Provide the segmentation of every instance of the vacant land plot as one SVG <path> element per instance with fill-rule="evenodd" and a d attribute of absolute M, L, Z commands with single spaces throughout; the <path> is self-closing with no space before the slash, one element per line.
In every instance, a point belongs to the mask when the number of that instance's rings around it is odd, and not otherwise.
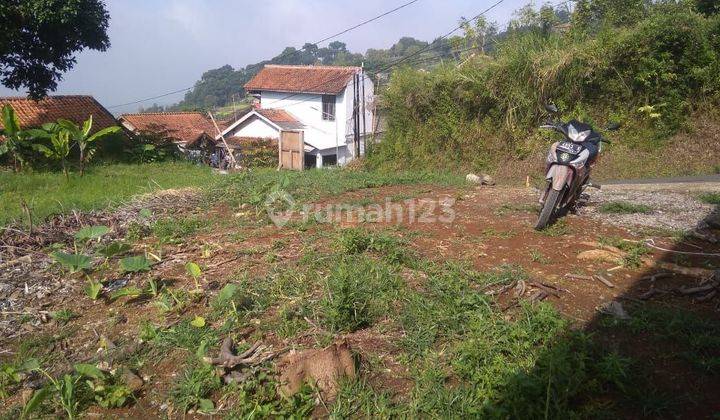
<path fill-rule="evenodd" d="M 209 192 L 184 191 L 144 198 L 61 230 L 52 224 L 38 229 L 47 239 L 5 236 L 0 284 L 2 315 L 0 392 L 8 418 L 27 410 L 48 415 L 64 413 L 141 418 L 209 414 L 228 417 L 338 416 L 419 417 L 708 417 L 719 410 L 720 319 L 715 295 L 718 245 L 664 230 L 640 231 L 572 214 L 544 232 L 533 231 L 537 195 L 522 188 L 468 187 L 454 176 L 327 171 L 289 174 L 261 171 L 228 176 Z M 351 350 L 354 362 L 342 369 L 351 376 L 331 385 L 311 378 L 290 397 L 280 397 L 280 382 L 298 372 L 293 362 L 304 349 Z M 212 365 L 225 338 L 233 339 L 236 354 L 248 349 L 246 361 L 235 367 Z M 305 364 L 302 373 L 333 369 L 334 358 L 323 358 L 320 367 Z M 662 252 L 645 244 L 649 237 L 654 245 L 680 253 Z M 48 395 L 35 405 L 32 396 Z"/>

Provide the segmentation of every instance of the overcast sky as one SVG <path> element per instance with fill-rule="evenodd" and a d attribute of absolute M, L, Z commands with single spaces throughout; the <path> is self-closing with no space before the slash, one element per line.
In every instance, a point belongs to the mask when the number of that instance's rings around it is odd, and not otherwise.
<path fill-rule="evenodd" d="M 305 42 L 314 42 L 403 4 L 409 0 L 110 0 L 106 0 L 111 18 L 109 33 L 112 46 L 107 52 L 85 51 L 79 54 L 76 67 L 64 76 L 56 94 L 91 94 L 107 107 L 159 95 L 192 86 L 206 70 L 229 64 L 236 68 L 276 56 L 287 46 L 301 47 Z M 364 52 L 369 48 L 387 48 L 404 35 L 429 41 L 457 26 L 460 17 L 473 17 L 497 0 L 420 0 L 410 6 L 340 37 L 352 52 Z M 488 14 L 489 20 L 503 24 L 528 0 L 506 0 Z M 162 104 L 177 103 L 184 95 L 179 94 L 137 105 L 109 109 L 114 113 L 131 112 L 155 102 Z M 0 95 L 15 95 L 20 93 L 0 87 Z"/>

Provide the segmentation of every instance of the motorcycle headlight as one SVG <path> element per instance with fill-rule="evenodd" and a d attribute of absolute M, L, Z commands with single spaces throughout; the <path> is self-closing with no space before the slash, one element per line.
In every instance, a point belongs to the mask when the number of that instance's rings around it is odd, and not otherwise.
<path fill-rule="evenodd" d="M 561 152 L 558 156 L 558 161 L 561 163 L 568 163 L 572 161 L 575 157 L 575 156 L 569 153 L 565 152 Z"/>

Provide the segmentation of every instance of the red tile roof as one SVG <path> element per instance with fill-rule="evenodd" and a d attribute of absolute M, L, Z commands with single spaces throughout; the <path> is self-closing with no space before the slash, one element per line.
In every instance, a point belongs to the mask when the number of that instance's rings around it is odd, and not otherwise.
<path fill-rule="evenodd" d="M 165 135 L 179 142 L 185 143 L 189 145 L 200 139 L 205 135 L 214 138 L 217 131 L 212 123 L 203 113 L 197 112 L 162 112 L 160 113 L 149 113 L 127 114 L 121 115 L 119 119 L 126 128 L 136 133 L 148 132 Z"/>
<path fill-rule="evenodd" d="M 281 109 L 257 109 L 257 113 L 258 113 L 284 129 L 295 129 L 302 128 L 303 124 L 292 115 L 286 111 Z"/>
<path fill-rule="evenodd" d="M 318 66 L 294 66 L 266 65 L 258 74 L 245 85 L 245 89 L 249 91 L 271 91 L 328 94 L 336 95 L 343 91 L 354 75 L 362 70 L 358 67 Z"/>
<path fill-rule="evenodd" d="M 37 102 L 23 97 L 0 97 L 0 108 L 7 104 L 12 106 L 20 122 L 21 128 L 36 128 L 46 123 L 57 122 L 58 119 L 66 119 L 80 124 L 93 115 L 93 132 L 118 124 L 112 114 L 91 96 L 50 96 Z"/>

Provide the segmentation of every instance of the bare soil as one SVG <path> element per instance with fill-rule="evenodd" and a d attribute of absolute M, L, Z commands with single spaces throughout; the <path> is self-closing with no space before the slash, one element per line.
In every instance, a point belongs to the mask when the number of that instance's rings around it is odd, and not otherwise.
<path fill-rule="evenodd" d="M 521 266 L 534 280 L 554 287 L 562 293 L 545 298 L 575 323 L 573 328 L 597 330 L 598 307 L 615 300 L 630 308 L 652 286 L 668 291 L 698 285 L 698 278 L 675 274 L 652 283 L 648 276 L 663 271 L 653 267 L 654 262 L 673 261 L 682 265 L 716 269 L 720 266 L 719 257 L 669 254 L 655 249 L 644 256 L 642 265 L 633 268 L 614 261 L 588 261 L 577 259 L 581 252 L 599 248 L 609 237 L 641 242 L 650 237 L 642 227 L 693 228 L 714 209 L 697 203 L 693 196 L 676 193 L 594 193 L 588 207 L 569 215 L 549 232 L 534 231 L 536 193 L 531 189 L 505 187 L 445 188 L 422 185 L 371 189 L 348 193 L 317 204 L 357 202 L 367 200 L 382 204 L 389 197 L 413 197 L 434 202 L 453 202 L 453 222 L 410 223 L 406 220 L 372 223 L 355 219 L 342 221 L 341 226 L 362 226 L 367 229 L 394 229 L 397 235 L 408 238 L 413 251 L 431 260 L 463 260 L 482 272 L 507 264 Z M 29 338 L 48 337 L 41 352 L 55 361 L 56 365 L 93 359 L 99 352 L 101 336 L 111 341 L 120 355 L 132 355 L 140 324 L 149 319 L 170 325 L 195 314 L 201 314 L 207 297 L 180 313 L 162 319 L 150 302 L 140 298 L 116 302 L 92 301 L 83 294 L 84 275 L 66 275 L 45 255 L 52 240 L 41 240 L 45 248 L 14 249 L 4 253 L 1 263 L 30 254 L 33 263 L 21 263 L 0 270 L 0 359 L 12 359 Z M 267 256 L 272 253 L 281 261 L 299 261 L 307 236 L 329 229 L 324 224 L 313 225 L 303 232 L 294 227 L 283 228 L 256 222 L 255 211 L 218 206 L 206 216 L 215 222 L 212 232 L 204 231 L 183 239 L 181 244 L 162 246 L 162 260 L 153 267 L 152 277 L 171 282 L 173 288 L 190 290 L 195 286 L 185 273 L 185 261 L 197 261 L 206 267 L 204 285 L 210 295 L 241 273 L 254 277 L 268 272 Z M 369 382 L 400 397 L 412 388 L 413 379 L 396 355 L 399 332 L 380 324 L 343 337 L 365 363 L 379 364 L 383 369 L 373 369 Z M 184 354 L 173 352 L 156 364 L 144 366 L 139 373 L 147 380 L 136 404 L 124 410 L 93 410 L 94 415 L 144 418 L 167 415 L 166 393 L 179 374 Z M 655 374 L 668 390 L 697 389 L 697 397 L 704 405 L 691 411 L 701 417 L 720 409 L 716 396 L 720 388 L 720 379 L 705 380 L 699 390 L 697 378 L 680 367 L 659 363 Z M 277 347 L 309 348 L 321 346 L 321 338 L 328 333 L 318 326 L 294 339 L 279 338 L 273 331 L 263 330 L 259 322 L 249 326 L 254 335 Z M 670 291 L 652 299 L 658 304 L 687 309 L 719 322 L 718 297 L 702 302 Z M 650 204 L 655 212 L 648 216 L 601 215 L 595 210 L 600 203 L 615 199 Z M 641 334 L 634 336 L 602 336 L 607 345 L 627 349 L 639 357 L 661 359 L 653 342 L 644 342 Z M 720 246 L 693 237 L 679 242 L 676 238 L 658 235 L 652 236 L 657 246 L 685 252 L 720 253 Z M 48 314 L 67 308 L 78 315 L 64 326 Z M 122 277 L 130 284 L 145 288 L 149 276 L 142 274 Z M 192 199 L 186 199 L 187 204 L 171 214 L 199 214 Z M 134 242 L 134 251 L 157 250 L 152 239 Z M 597 280 L 572 278 L 566 274 L 585 276 L 601 275 L 613 284 L 612 288 Z M 114 227 L 117 237 L 123 236 L 127 227 L 120 222 Z M 5 401 L 8 407 L 20 400 L 19 392 Z M 412 287 L 415 273 L 410 270 L 403 276 Z M 273 253 L 273 245 L 282 240 L 282 248 Z M 332 246 L 321 241 L 317 248 Z M 77 226 L 88 223 L 79 218 Z M 431 213 L 441 214 L 439 207 Z M 71 338 L 57 339 L 64 334 Z"/>

